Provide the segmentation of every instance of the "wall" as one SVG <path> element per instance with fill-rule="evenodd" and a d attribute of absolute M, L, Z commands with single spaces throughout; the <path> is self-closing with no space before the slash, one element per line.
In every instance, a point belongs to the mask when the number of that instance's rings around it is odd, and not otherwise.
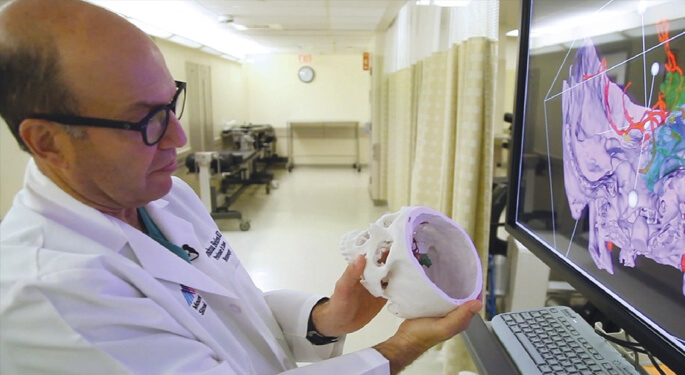
<path fill-rule="evenodd" d="M 155 39 L 165 58 L 170 71 L 174 78 L 180 80 L 186 80 L 186 62 L 191 62 L 203 65 L 209 66 L 211 70 L 212 90 L 212 101 L 214 132 L 214 138 L 219 141 L 223 123 L 235 119 L 240 125 L 249 121 L 247 110 L 247 91 L 244 71 L 242 65 L 219 57 L 163 40 Z M 181 121 L 187 134 L 190 134 L 188 127 L 188 116 L 184 115 Z M 189 143 L 178 152 L 181 153 L 190 149 Z"/>
<path fill-rule="evenodd" d="M 24 171 L 29 158 L 29 154 L 20 150 L 5 121 L 0 118 L 0 218 L 3 218 L 10 207 L 15 194 L 21 189 L 23 182 Z"/>
<path fill-rule="evenodd" d="M 513 113 L 514 111 L 516 87 L 517 71 L 518 59 L 519 55 L 518 53 L 519 39 L 515 37 L 505 37 L 504 39 L 500 39 L 500 43 L 504 44 L 504 54 L 506 61 L 505 66 L 504 64 L 505 81 L 503 101 L 503 113 Z M 503 132 L 507 133 L 510 126 L 508 123 L 504 123 L 505 128 Z"/>
<path fill-rule="evenodd" d="M 244 65 L 246 70 L 248 114 L 249 121 L 256 124 L 271 124 L 277 131 L 278 142 L 277 146 L 279 155 L 287 155 L 287 134 L 286 130 L 288 121 L 328 121 L 345 120 L 358 121 L 361 126 L 370 120 L 370 73 L 362 69 L 362 54 L 336 55 L 311 55 L 311 62 L 301 63 L 297 54 L 251 55 L 251 62 Z M 327 144 L 330 154 L 349 154 L 351 149 L 349 142 L 331 142 Z M 368 136 L 360 130 L 360 155 L 362 164 L 368 164 L 369 144 Z M 315 79 L 310 83 L 302 83 L 298 77 L 298 69 L 305 65 L 311 66 L 315 72 Z M 315 160 L 309 159 L 307 163 L 326 162 L 322 159 Z M 295 147 L 295 155 L 299 148 Z"/>

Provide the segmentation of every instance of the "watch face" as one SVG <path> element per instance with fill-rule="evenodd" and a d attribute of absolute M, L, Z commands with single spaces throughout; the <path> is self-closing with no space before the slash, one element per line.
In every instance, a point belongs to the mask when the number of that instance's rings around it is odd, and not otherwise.
<path fill-rule="evenodd" d="M 298 73 L 299 79 L 303 82 L 308 83 L 312 81 L 313 81 L 314 77 L 315 76 L 314 71 L 311 67 L 307 66 L 304 66 L 299 69 Z"/>

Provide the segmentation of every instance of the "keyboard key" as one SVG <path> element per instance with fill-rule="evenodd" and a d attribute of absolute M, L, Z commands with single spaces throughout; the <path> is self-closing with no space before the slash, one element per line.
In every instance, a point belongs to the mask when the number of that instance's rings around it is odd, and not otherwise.
<path fill-rule="evenodd" d="M 517 332 L 516 337 L 523 346 L 528 353 L 536 364 L 543 364 L 546 362 L 544 360 L 531 343 L 525 335 L 518 333 Z"/>
<path fill-rule="evenodd" d="M 583 370 L 589 370 L 586 364 L 582 362 L 574 365 L 575 369 L 580 371 Z"/>
<path fill-rule="evenodd" d="M 599 366 L 595 364 L 593 364 L 589 366 L 589 369 L 594 372 L 602 371 L 602 368 Z"/>

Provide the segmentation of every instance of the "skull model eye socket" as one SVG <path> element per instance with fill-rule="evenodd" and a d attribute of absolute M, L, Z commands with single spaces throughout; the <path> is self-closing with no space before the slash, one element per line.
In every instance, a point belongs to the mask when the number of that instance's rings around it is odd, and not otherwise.
<path fill-rule="evenodd" d="M 376 250 L 375 257 L 374 257 L 377 265 L 380 266 L 385 265 L 387 261 L 387 259 L 390 253 L 392 245 L 392 241 L 384 241 Z"/>
<path fill-rule="evenodd" d="M 356 238 L 355 245 L 358 246 L 363 246 L 370 238 L 370 236 L 368 232 L 364 232 L 363 234 Z"/>
<path fill-rule="evenodd" d="M 389 228 L 396 220 L 399 215 L 399 213 L 396 213 L 392 214 L 388 214 L 383 216 L 379 221 L 381 225 L 385 228 Z"/>

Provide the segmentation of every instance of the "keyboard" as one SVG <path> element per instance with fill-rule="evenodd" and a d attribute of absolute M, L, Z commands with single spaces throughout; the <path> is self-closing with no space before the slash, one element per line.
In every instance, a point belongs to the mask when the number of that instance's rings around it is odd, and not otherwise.
<path fill-rule="evenodd" d="M 521 312 L 503 313 L 495 316 L 491 322 L 493 331 L 521 373 L 527 375 L 531 374 L 606 375 L 639 375 L 641 374 L 604 339 L 598 335 L 590 325 L 579 315 L 570 308 L 563 306 L 556 306 Z"/>

